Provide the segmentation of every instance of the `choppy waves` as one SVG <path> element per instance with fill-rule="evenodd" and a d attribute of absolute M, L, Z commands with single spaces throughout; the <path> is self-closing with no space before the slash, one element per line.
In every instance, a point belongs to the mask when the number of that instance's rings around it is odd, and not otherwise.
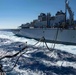
<path fill-rule="evenodd" d="M 26 41 L 28 45 L 34 45 L 37 41 L 33 39 L 28 39 L 23 37 L 19 37 L 15 36 L 12 32 L 6 31 L 0 31 L 0 38 L 3 38 L 11 40 L 11 42 L 21 42 L 26 43 Z M 76 54 L 76 46 L 70 45 L 57 44 L 56 43 L 55 48 L 60 50 L 69 52 L 75 54 Z M 47 43 L 50 48 L 52 47 L 52 43 Z M 43 46 L 43 43 L 40 45 Z M 7 43 L 9 42 L 8 40 Z"/>
<path fill-rule="evenodd" d="M 67 74 L 65 75 L 71 75 L 69 74 L 75 75 L 76 73 L 76 47 L 74 46 L 64 45 L 60 44 L 56 44 L 55 49 L 56 50 L 52 50 L 50 51 L 46 48 L 44 47 L 43 49 L 43 43 L 41 43 L 41 42 L 34 47 L 31 47 L 33 45 L 36 43 L 37 43 L 37 41 L 33 39 L 28 39 L 23 37 L 19 37 L 15 36 L 12 32 L 6 31 L 0 31 L 0 58 L 6 55 L 12 55 L 16 53 L 17 52 L 22 49 L 22 47 L 26 45 L 26 43 L 27 41 L 27 44 L 29 47 L 26 52 L 26 50 L 25 50 L 23 55 L 20 57 L 18 62 L 17 63 L 17 64 L 11 72 L 7 72 L 7 75 L 63 75 Z M 17 55 L 16 57 L 9 59 L 6 58 L 2 60 L 1 61 L 0 63 L 3 64 L 3 69 L 6 70 L 10 70 L 13 66 L 15 64 L 16 60 L 18 57 Z M 52 44 L 51 43 L 47 43 L 50 49 L 52 46 Z M 21 47 L 18 46 L 21 45 Z M 68 52 L 70 53 L 67 53 Z"/>

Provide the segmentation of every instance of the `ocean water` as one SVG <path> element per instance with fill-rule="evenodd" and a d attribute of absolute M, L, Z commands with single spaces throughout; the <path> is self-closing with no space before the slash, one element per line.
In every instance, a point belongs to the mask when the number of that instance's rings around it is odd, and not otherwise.
<path fill-rule="evenodd" d="M 30 39 L 22 37 L 15 36 L 12 32 L 13 31 L 0 31 L 0 38 L 8 39 L 12 41 L 10 42 L 21 42 L 26 43 L 26 41 L 28 45 L 33 45 L 37 43 L 37 41 L 33 39 Z M 76 54 L 76 46 L 70 45 L 59 44 L 55 44 L 55 49 L 57 49 L 68 52 L 74 54 Z M 51 49 L 53 47 L 53 43 L 47 43 L 47 44 Z M 41 46 L 43 46 L 43 42 L 42 41 Z M 39 42 L 39 44 L 40 44 L 40 43 Z"/>
<path fill-rule="evenodd" d="M 50 58 L 51 54 L 50 56 L 51 52 L 50 54 L 47 48 L 46 50 L 46 47 L 43 42 L 39 42 L 34 48 L 30 47 L 32 48 L 29 47 L 26 52 L 25 50 L 24 53 L 19 59 L 15 67 L 13 68 L 14 65 L 18 56 L 17 56 L 13 58 L 7 59 L 9 58 L 5 58 L 1 60 L 0 59 L 0 64 L 4 65 L 3 66 L 2 70 L 3 68 L 3 70 L 8 72 L 5 73 L 8 75 L 58 75 L 60 74 L 56 72 L 55 74 L 54 71 L 50 71 L 50 70 L 51 69 L 47 68 L 48 67 L 52 65 L 56 66 L 60 66 L 62 63 L 62 61 L 66 62 L 63 64 L 63 66 L 71 66 L 75 68 L 76 70 L 76 63 L 75 65 L 76 61 L 75 60 L 71 62 L 68 61 L 68 62 L 65 61 L 67 60 L 60 60 L 57 62 L 56 60 L 55 63 L 50 61 L 53 59 Z M 35 39 L 30 39 L 22 37 L 15 36 L 12 32 L 13 31 L 0 31 L 0 58 L 2 58 L 4 56 L 10 55 L 14 54 L 20 50 L 25 46 L 26 46 L 26 42 L 27 42 L 27 46 L 32 46 L 38 42 L 39 41 L 33 40 Z M 55 49 L 62 51 L 63 51 L 76 55 L 76 46 L 68 45 L 59 44 L 55 44 Z M 47 43 L 48 47 L 51 48 L 53 47 L 53 43 Z M 56 53 L 52 55 L 55 59 L 59 56 Z M 10 70 L 12 71 L 9 72 L 9 70 Z M 47 66 L 46 68 L 45 64 L 46 66 L 47 64 Z M 21 47 L 18 46 L 20 45 Z M 65 64 L 67 63 L 67 65 Z M 62 75 L 61 73 L 60 75 Z"/>

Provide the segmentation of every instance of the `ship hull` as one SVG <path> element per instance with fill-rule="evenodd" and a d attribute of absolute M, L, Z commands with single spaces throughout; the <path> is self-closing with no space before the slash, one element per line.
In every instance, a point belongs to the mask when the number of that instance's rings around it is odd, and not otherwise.
<path fill-rule="evenodd" d="M 45 41 L 53 43 L 63 44 L 72 45 L 76 45 L 76 30 L 70 29 L 63 29 L 55 28 L 57 29 L 53 28 L 33 28 L 31 29 L 27 28 L 25 29 L 21 29 L 17 31 L 14 32 L 15 35 L 20 36 L 26 37 L 39 40 L 43 37 L 45 38 Z"/>

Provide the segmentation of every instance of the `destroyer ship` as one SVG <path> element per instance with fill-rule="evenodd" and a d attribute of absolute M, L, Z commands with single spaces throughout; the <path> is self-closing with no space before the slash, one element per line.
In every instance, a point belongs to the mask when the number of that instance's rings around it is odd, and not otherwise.
<path fill-rule="evenodd" d="M 54 15 L 56 16 L 51 16 L 51 14 L 50 13 L 44 14 L 46 13 L 40 13 L 40 16 L 39 14 L 38 19 L 34 20 L 32 21 L 34 22 L 23 24 L 20 26 L 19 25 L 19 29 L 16 31 L 14 31 L 14 34 L 18 36 L 21 36 L 33 39 L 35 39 L 39 40 L 44 37 L 45 39 L 45 41 L 53 43 L 63 44 L 72 45 L 76 45 L 76 20 L 74 20 L 74 14 L 72 10 L 71 11 L 71 7 L 70 7 L 68 2 L 67 1 L 67 0 L 65 2 L 65 12 L 61 11 L 63 10 L 57 11 L 58 12 Z M 66 16 L 67 13 L 67 11 L 69 15 L 69 19 L 67 19 L 67 14 Z"/>

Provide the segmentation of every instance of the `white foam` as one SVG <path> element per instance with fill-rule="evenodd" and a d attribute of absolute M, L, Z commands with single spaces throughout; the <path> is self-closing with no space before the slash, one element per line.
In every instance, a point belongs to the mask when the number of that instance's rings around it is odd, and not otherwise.
<path fill-rule="evenodd" d="M 76 54 L 76 46 L 70 45 L 57 44 L 55 44 L 55 49 L 57 49 L 68 52 L 74 54 Z M 53 44 L 51 43 L 47 43 L 47 44 L 49 48 L 53 48 Z"/>
<path fill-rule="evenodd" d="M 41 71 L 33 71 L 29 69 L 25 70 L 19 69 L 19 65 L 18 64 L 15 68 L 14 67 L 15 71 L 20 73 L 20 75 L 46 75 Z"/>
<path fill-rule="evenodd" d="M 26 43 L 27 41 L 28 46 L 30 44 L 31 45 L 35 45 L 33 44 L 37 43 L 37 41 L 33 39 L 26 39 L 28 38 L 14 36 L 14 34 L 12 32 L 0 31 L 0 38 L 4 38 L 12 40 L 11 42 L 8 41 L 4 43 L 8 44 L 6 43 L 17 42 L 21 42 Z M 69 45 L 57 44 L 56 43 L 55 48 L 61 50 L 75 54 L 76 54 L 76 46 Z M 52 44 L 53 43 L 47 43 L 50 48 L 53 47 Z M 43 46 L 43 43 L 39 44 L 41 43 L 37 44 L 39 45 L 40 44 L 40 46 Z"/>

